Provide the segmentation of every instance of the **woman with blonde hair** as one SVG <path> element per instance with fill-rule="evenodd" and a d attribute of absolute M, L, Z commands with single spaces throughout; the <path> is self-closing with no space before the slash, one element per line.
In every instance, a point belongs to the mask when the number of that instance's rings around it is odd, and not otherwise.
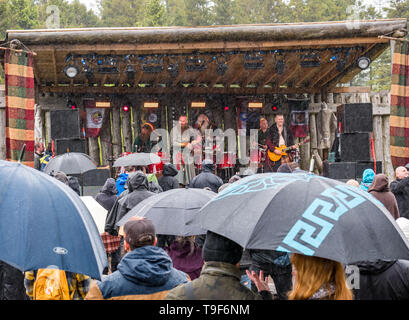
<path fill-rule="evenodd" d="M 304 300 L 308 299 L 317 300 L 352 300 L 353 298 L 352 292 L 347 286 L 344 269 L 341 263 L 323 258 L 311 256 L 307 256 L 294 253 L 291 256 L 291 262 L 293 266 L 293 289 L 288 293 L 289 300 Z"/>

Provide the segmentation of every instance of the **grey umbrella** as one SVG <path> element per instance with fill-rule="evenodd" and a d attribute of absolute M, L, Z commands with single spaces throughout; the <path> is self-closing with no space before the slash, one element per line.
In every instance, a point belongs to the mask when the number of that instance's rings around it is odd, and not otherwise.
<path fill-rule="evenodd" d="M 57 172 L 58 171 L 64 172 L 65 174 L 70 175 L 78 174 L 79 175 L 83 173 L 98 168 L 94 162 L 87 154 L 74 152 L 69 152 L 57 156 L 50 160 L 44 170 L 45 173 L 49 174 L 53 171 Z"/>
<path fill-rule="evenodd" d="M 297 253 L 321 257 L 347 264 L 363 261 L 409 259 L 409 243 L 388 210 L 373 196 L 359 189 L 338 181 L 306 173 L 271 173 L 252 175 L 231 184 L 203 207 L 194 219 L 205 229 L 218 233 L 238 243 L 246 249 L 263 249 Z"/>
<path fill-rule="evenodd" d="M 126 155 L 119 158 L 114 162 L 113 167 L 137 166 L 146 166 L 152 164 L 157 164 L 161 162 L 161 160 L 159 156 L 155 154 L 151 153 L 131 153 L 133 154 Z"/>
<path fill-rule="evenodd" d="M 214 198 L 217 194 L 211 191 L 203 189 L 185 188 L 173 189 L 148 198 L 141 202 L 124 216 L 116 225 L 123 226 L 131 217 L 136 216 L 149 218 L 154 224 L 157 234 L 187 236 L 205 234 L 206 230 L 201 228 L 198 224 L 192 224 L 191 222 L 200 209 L 209 201 Z"/>

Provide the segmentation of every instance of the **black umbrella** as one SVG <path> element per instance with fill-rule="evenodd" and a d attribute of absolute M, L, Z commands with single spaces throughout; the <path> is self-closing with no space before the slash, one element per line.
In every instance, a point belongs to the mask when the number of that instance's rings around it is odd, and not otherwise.
<path fill-rule="evenodd" d="M 359 261 L 371 261 L 379 259 L 409 259 L 409 243 L 387 209 L 370 194 L 342 182 L 306 173 L 269 173 L 249 176 L 232 184 L 201 209 L 194 222 L 199 223 L 203 228 L 220 234 L 238 243 L 246 249 L 263 249 L 297 253 L 321 257 L 349 264 Z"/>
<path fill-rule="evenodd" d="M 161 158 L 157 155 L 153 153 L 133 153 L 121 157 L 116 160 L 113 165 L 113 167 L 137 166 L 145 166 L 153 164 L 157 164 L 161 162 Z"/>
<path fill-rule="evenodd" d="M 183 189 L 182 188 L 169 190 L 148 198 L 141 202 L 124 216 L 116 225 L 122 226 L 133 216 L 145 217 L 151 219 L 155 227 L 157 234 L 187 236 L 205 234 L 206 230 L 202 229 L 199 225 L 190 223 L 200 209 L 209 201 L 214 198 L 217 194 L 211 191 L 203 189 Z"/>
<path fill-rule="evenodd" d="M 48 163 L 44 170 L 45 173 L 49 174 L 53 171 L 59 171 L 63 172 L 68 175 L 78 174 L 79 175 L 83 173 L 98 168 L 94 162 L 87 154 L 74 152 L 69 152 L 57 156 L 51 159 Z"/>

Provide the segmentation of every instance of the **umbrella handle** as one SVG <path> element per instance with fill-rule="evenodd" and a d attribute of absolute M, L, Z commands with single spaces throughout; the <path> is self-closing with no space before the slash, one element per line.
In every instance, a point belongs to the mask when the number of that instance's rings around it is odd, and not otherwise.
<path fill-rule="evenodd" d="M 20 154 L 18 162 L 20 163 L 22 160 L 24 156 L 26 147 L 26 144 L 24 144 L 20 152 Z"/>

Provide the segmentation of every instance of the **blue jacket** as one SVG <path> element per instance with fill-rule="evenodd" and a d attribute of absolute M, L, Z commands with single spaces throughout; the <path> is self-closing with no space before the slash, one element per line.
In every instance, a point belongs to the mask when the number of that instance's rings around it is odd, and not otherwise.
<path fill-rule="evenodd" d="M 118 270 L 111 274 L 101 281 L 97 281 L 87 294 L 86 299 L 93 300 L 109 299 L 130 300 L 163 300 L 169 291 L 180 284 L 188 282 L 188 277 L 185 273 L 174 268 L 171 259 L 162 248 L 154 246 L 145 246 L 136 249 L 126 254 L 122 259 L 118 266 Z"/>
<path fill-rule="evenodd" d="M 118 194 L 117 192 L 118 197 L 125 189 L 125 185 L 128 178 L 128 174 L 127 173 L 124 173 L 120 174 L 116 181 L 116 187 Z"/>
<path fill-rule="evenodd" d="M 360 184 L 360 189 L 368 192 L 368 189 L 369 187 L 372 183 L 374 179 L 375 175 L 375 174 L 374 170 L 370 169 L 366 169 L 363 173 L 363 176 L 362 181 Z"/>

